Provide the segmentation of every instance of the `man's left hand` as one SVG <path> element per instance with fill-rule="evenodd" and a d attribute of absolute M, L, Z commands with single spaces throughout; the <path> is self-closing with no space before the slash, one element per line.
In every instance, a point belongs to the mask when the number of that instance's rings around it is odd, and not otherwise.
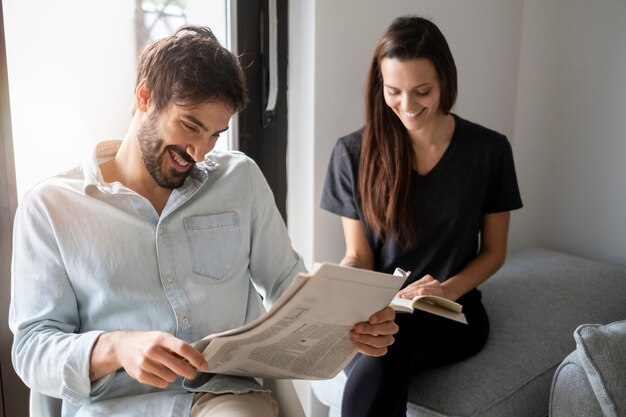
<path fill-rule="evenodd" d="M 367 322 L 357 323 L 351 331 L 351 338 L 360 353 L 370 356 L 381 356 L 387 354 L 387 349 L 394 341 L 393 335 L 398 332 L 399 328 L 395 322 L 395 311 L 390 307 L 386 307 L 372 315 Z"/>

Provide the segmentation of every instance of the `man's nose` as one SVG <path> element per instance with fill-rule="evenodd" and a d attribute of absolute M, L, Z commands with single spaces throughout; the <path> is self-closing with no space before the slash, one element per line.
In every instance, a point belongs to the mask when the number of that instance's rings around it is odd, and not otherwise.
<path fill-rule="evenodd" d="M 217 139 L 211 136 L 207 140 L 203 140 L 196 143 L 187 145 L 186 151 L 193 159 L 196 163 L 204 161 L 206 154 L 207 154 L 214 149 Z"/>
<path fill-rule="evenodd" d="M 209 148 L 205 150 L 206 146 L 190 145 L 188 145 L 185 150 L 192 158 L 196 163 L 202 162 L 204 160 L 205 156 L 210 150 Z"/>

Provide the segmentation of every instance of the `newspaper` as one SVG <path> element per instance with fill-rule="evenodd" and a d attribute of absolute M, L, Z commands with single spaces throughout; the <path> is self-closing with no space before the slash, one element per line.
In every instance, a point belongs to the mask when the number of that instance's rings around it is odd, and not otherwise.
<path fill-rule="evenodd" d="M 310 274 L 299 274 L 270 310 L 251 323 L 222 333 L 210 335 L 195 343 L 195 347 L 202 352 L 209 364 L 208 372 L 214 373 L 280 379 L 303 379 L 312 380 L 333 378 L 353 359 L 357 351 L 348 334 L 356 323 L 367 321 L 372 314 L 388 305 L 406 279 L 400 272 L 392 275 L 326 263 L 316 264 Z"/>

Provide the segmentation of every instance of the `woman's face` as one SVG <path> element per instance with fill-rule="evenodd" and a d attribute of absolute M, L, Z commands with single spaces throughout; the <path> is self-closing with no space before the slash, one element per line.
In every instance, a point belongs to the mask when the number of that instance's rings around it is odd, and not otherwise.
<path fill-rule="evenodd" d="M 400 119 L 409 132 L 418 131 L 429 125 L 441 114 L 439 107 L 441 94 L 438 75 L 432 61 L 426 58 L 421 58 L 402 61 L 395 58 L 382 58 L 380 68 L 383 80 L 383 90 L 386 103 Z"/>

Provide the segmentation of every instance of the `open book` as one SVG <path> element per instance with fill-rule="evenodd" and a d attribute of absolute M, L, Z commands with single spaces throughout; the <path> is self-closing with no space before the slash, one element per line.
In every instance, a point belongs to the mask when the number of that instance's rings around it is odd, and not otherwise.
<path fill-rule="evenodd" d="M 398 312 L 411 312 L 415 309 L 424 311 L 466 324 L 468 323 L 462 311 L 462 305 L 451 300 L 441 297 L 433 295 L 420 295 L 422 296 L 417 296 L 412 299 L 407 299 L 394 297 L 390 304 L 391 307 Z"/>
<path fill-rule="evenodd" d="M 348 335 L 355 323 L 367 321 L 371 315 L 387 306 L 405 281 L 406 277 L 386 274 L 327 263 L 316 264 L 309 274 L 299 274 L 288 288 L 274 303 L 271 309 L 252 322 L 238 328 L 208 336 L 195 343 L 194 347 L 203 353 L 209 364 L 208 372 L 224 374 L 281 379 L 327 379 L 335 377 L 353 358 L 358 351 Z"/>

